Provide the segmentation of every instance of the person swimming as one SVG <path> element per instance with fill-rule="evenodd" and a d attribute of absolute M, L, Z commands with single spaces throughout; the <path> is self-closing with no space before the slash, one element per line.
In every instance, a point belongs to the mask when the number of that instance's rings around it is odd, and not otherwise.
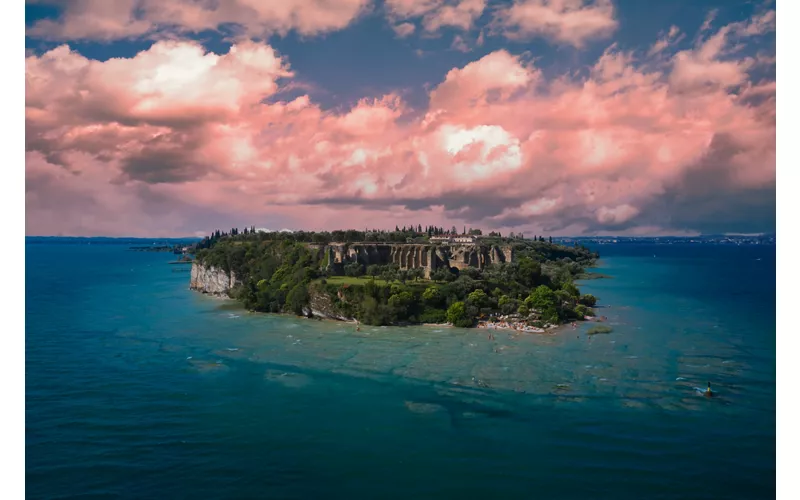
<path fill-rule="evenodd" d="M 708 382 L 707 388 L 704 394 L 707 397 L 712 397 L 713 393 L 712 390 L 710 386 L 710 382 Z"/>

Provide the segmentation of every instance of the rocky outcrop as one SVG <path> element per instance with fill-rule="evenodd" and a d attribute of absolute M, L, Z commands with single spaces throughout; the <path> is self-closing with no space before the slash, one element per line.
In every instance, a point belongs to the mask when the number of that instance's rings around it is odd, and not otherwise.
<path fill-rule="evenodd" d="M 207 267 L 195 261 L 192 264 L 190 280 L 190 289 L 209 294 L 221 296 L 228 296 L 229 292 L 237 283 L 237 279 L 235 273 L 228 273 L 221 269 L 213 267 Z"/>
<path fill-rule="evenodd" d="M 323 290 L 311 285 L 309 289 L 309 303 L 308 307 L 304 308 L 303 313 L 308 316 L 344 321 L 354 321 L 354 318 L 346 317 L 337 312 L 334 306 L 332 297 Z"/>

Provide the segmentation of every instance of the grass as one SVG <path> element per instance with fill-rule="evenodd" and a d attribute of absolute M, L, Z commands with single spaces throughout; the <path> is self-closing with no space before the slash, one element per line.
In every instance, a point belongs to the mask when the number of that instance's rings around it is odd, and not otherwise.
<path fill-rule="evenodd" d="M 605 325 L 598 325 L 594 326 L 588 330 L 587 334 L 591 335 L 596 334 L 605 334 L 609 333 L 613 331 L 613 328 L 610 327 Z"/>
<path fill-rule="evenodd" d="M 341 276 L 329 276 L 326 280 L 329 284 L 344 285 L 344 284 L 351 285 L 364 285 L 373 279 L 370 277 L 363 277 Z M 375 285 L 387 285 L 386 281 L 375 277 Z"/>
<path fill-rule="evenodd" d="M 362 286 L 371 281 L 373 278 L 366 276 L 359 277 L 345 276 L 332 276 L 324 279 L 326 279 L 327 283 L 337 285 L 351 285 Z M 422 280 L 415 282 L 412 279 L 406 282 L 406 286 L 426 286 L 432 282 L 428 280 Z M 384 286 L 388 284 L 385 280 L 379 278 L 374 278 L 375 285 Z M 391 283 L 401 283 L 397 280 Z"/>

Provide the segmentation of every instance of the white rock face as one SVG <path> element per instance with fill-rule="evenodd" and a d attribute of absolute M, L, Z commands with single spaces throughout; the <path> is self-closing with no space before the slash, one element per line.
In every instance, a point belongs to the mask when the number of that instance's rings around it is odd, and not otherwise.
<path fill-rule="evenodd" d="M 236 278 L 235 273 L 231 272 L 230 275 L 223 270 L 212 267 L 206 267 L 194 261 L 192 265 L 190 281 L 190 289 L 213 295 L 222 295 L 227 296 L 229 291 L 236 283 Z"/>

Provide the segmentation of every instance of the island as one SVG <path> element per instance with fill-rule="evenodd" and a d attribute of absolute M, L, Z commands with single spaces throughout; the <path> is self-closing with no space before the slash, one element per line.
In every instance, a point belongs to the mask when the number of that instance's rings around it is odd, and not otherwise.
<path fill-rule="evenodd" d="M 600 255 L 579 244 L 562 245 L 542 236 L 526 239 L 522 234 L 502 236 L 497 232 L 484 233 L 478 229 L 458 231 L 431 226 L 414 225 L 390 230 L 341 230 L 326 232 L 288 231 L 258 231 L 255 227 L 212 233 L 194 246 L 195 257 L 192 262 L 190 288 L 204 293 L 229 297 L 240 301 L 250 312 L 289 313 L 303 316 L 351 321 L 372 325 L 447 324 L 458 327 L 509 326 L 527 331 L 541 331 L 569 322 L 592 319 L 597 298 L 580 292 L 574 281 L 587 276 L 586 270 L 595 264 Z"/>

